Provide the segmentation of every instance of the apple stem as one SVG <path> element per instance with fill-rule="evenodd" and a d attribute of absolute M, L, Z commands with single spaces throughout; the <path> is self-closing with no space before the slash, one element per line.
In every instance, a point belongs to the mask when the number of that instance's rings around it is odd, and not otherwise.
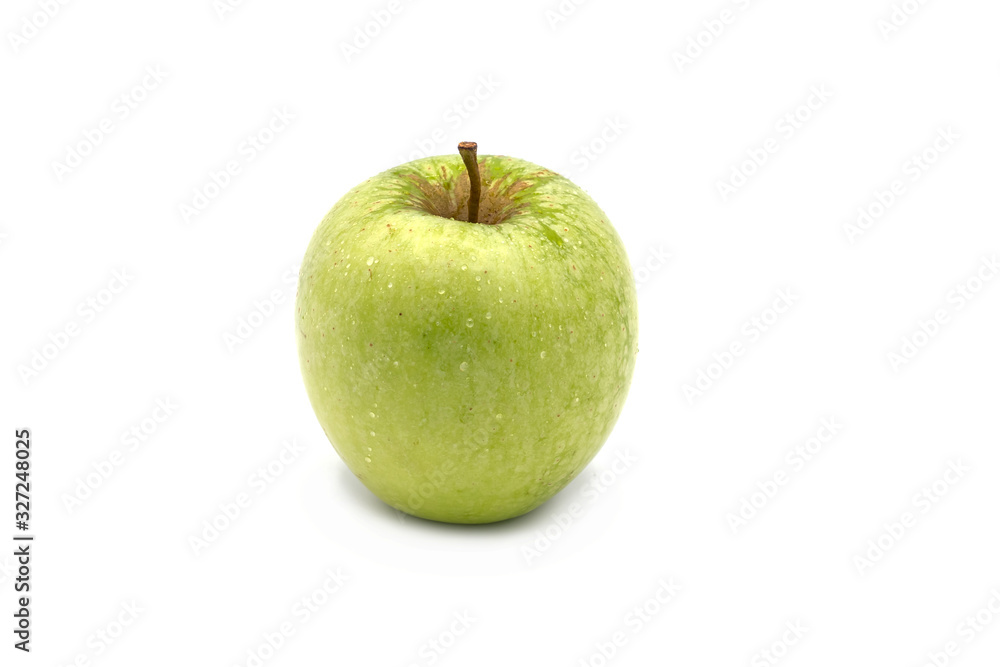
<path fill-rule="evenodd" d="M 469 174 L 471 189 L 470 188 L 469 211 L 469 222 L 476 223 L 478 222 L 481 193 L 481 179 L 477 156 L 477 143 L 473 142 L 460 142 L 458 148 L 466 168 Z"/>

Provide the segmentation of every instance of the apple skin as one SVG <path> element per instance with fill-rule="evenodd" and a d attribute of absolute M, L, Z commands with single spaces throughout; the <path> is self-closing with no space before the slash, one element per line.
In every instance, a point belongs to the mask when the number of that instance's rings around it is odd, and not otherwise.
<path fill-rule="evenodd" d="M 327 436 L 351 471 L 380 499 L 403 512 L 438 521 L 469 524 L 494 522 L 525 514 L 551 498 L 587 466 L 608 437 L 622 409 L 632 377 L 637 351 L 637 299 L 633 274 L 621 240 L 596 203 L 568 179 L 529 162 L 502 156 L 479 156 L 483 190 L 479 224 L 467 222 L 469 178 L 459 155 L 424 158 L 386 171 L 354 188 L 328 212 L 313 235 L 300 270 L 296 308 L 296 333 L 301 369 L 310 402 Z"/>

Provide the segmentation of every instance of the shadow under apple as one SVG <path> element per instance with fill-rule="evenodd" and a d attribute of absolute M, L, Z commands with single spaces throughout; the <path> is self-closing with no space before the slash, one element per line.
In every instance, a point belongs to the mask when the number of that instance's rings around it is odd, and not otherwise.
<path fill-rule="evenodd" d="M 338 546 L 399 567 L 424 572 L 495 574 L 544 567 L 577 553 L 606 533 L 621 506 L 621 489 L 611 489 L 591 501 L 586 491 L 595 478 L 594 463 L 549 502 L 522 516 L 490 524 L 449 524 L 414 517 L 388 506 L 374 495 L 339 459 L 333 458 L 326 465 L 318 467 L 305 481 L 305 503 L 310 517 Z"/>

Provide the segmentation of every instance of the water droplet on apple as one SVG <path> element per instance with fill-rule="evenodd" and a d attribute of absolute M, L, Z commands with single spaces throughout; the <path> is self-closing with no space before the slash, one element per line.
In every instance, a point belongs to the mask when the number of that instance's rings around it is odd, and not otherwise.
<path fill-rule="evenodd" d="M 469 364 L 467 362 L 463 362 L 459 365 L 460 370 L 464 372 L 468 370 L 468 368 Z"/>
<path fill-rule="evenodd" d="M 377 434 L 373 431 L 370 431 L 370 436 L 374 436 L 373 437 Z"/>
<path fill-rule="evenodd" d="M 481 281 L 481 276 L 476 275 L 478 276 L 476 276 L 476 280 L 477 282 Z"/>
<path fill-rule="evenodd" d="M 467 265 L 462 265 L 461 268 L 462 271 L 464 271 L 468 269 Z"/>
<path fill-rule="evenodd" d="M 392 288 L 393 287 L 393 283 L 391 282 L 388 283 L 388 288 Z"/>
<path fill-rule="evenodd" d="M 375 258 L 373 257 L 369 257 L 366 262 L 368 266 L 370 266 L 374 264 Z"/>
<path fill-rule="evenodd" d="M 442 289 L 438 291 L 438 294 L 442 295 L 445 294 L 445 291 L 446 290 Z"/>
<path fill-rule="evenodd" d="M 474 322 L 472 318 L 468 318 L 466 322 L 466 326 L 470 328 L 472 328 L 474 326 Z"/>
<path fill-rule="evenodd" d="M 544 359 L 546 356 L 546 352 L 544 351 L 543 350 L 540 354 L 540 358 Z"/>
<path fill-rule="evenodd" d="M 496 414 L 496 419 L 499 420 L 503 418 L 503 416 L 501 413 L 497 413 L 499 414 Z"/>
<path fill-rule="evenodd" d="M 365 457 L 365 461 L 366 463 L 370 463 L 372 462 L 371 458 L 367 457 Z"/>
<path fill-rule="evenodd" d="M 486 319 L 491 319 L 492 315 L 491 312 L 487 312 L 485 315 Z"/>
<path fill-rule="evenodd" d="M 371 412 L 369 413 L 370 417 L 375 418 L 376 416 L 374 412 Z"/>

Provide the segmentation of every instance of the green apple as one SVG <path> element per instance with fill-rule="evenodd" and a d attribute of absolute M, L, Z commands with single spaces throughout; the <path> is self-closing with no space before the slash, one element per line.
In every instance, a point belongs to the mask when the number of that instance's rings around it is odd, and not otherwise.
<path fill-rule="evenodd" d="M 301 368 L 309 399 L 325 433 L 351 471 L 377 496 L 392 507 L 423 518 L 454 523 L 488 523 L 519 516 L 543 504 L 581 472 L 607 439 L 623 407 L 633 372 L 637 350 L 637 297 L 630 264 L 619 236 L 597 204 L 570 180 L 532 163 L 509 157 L 475 155 L 475 144 L 462 143 L 459 155 L 424 158 L 389 170 L 352 189 L 324 217 L 308 246 L 300 271 L 296 308 L 296 333 Z"/>

